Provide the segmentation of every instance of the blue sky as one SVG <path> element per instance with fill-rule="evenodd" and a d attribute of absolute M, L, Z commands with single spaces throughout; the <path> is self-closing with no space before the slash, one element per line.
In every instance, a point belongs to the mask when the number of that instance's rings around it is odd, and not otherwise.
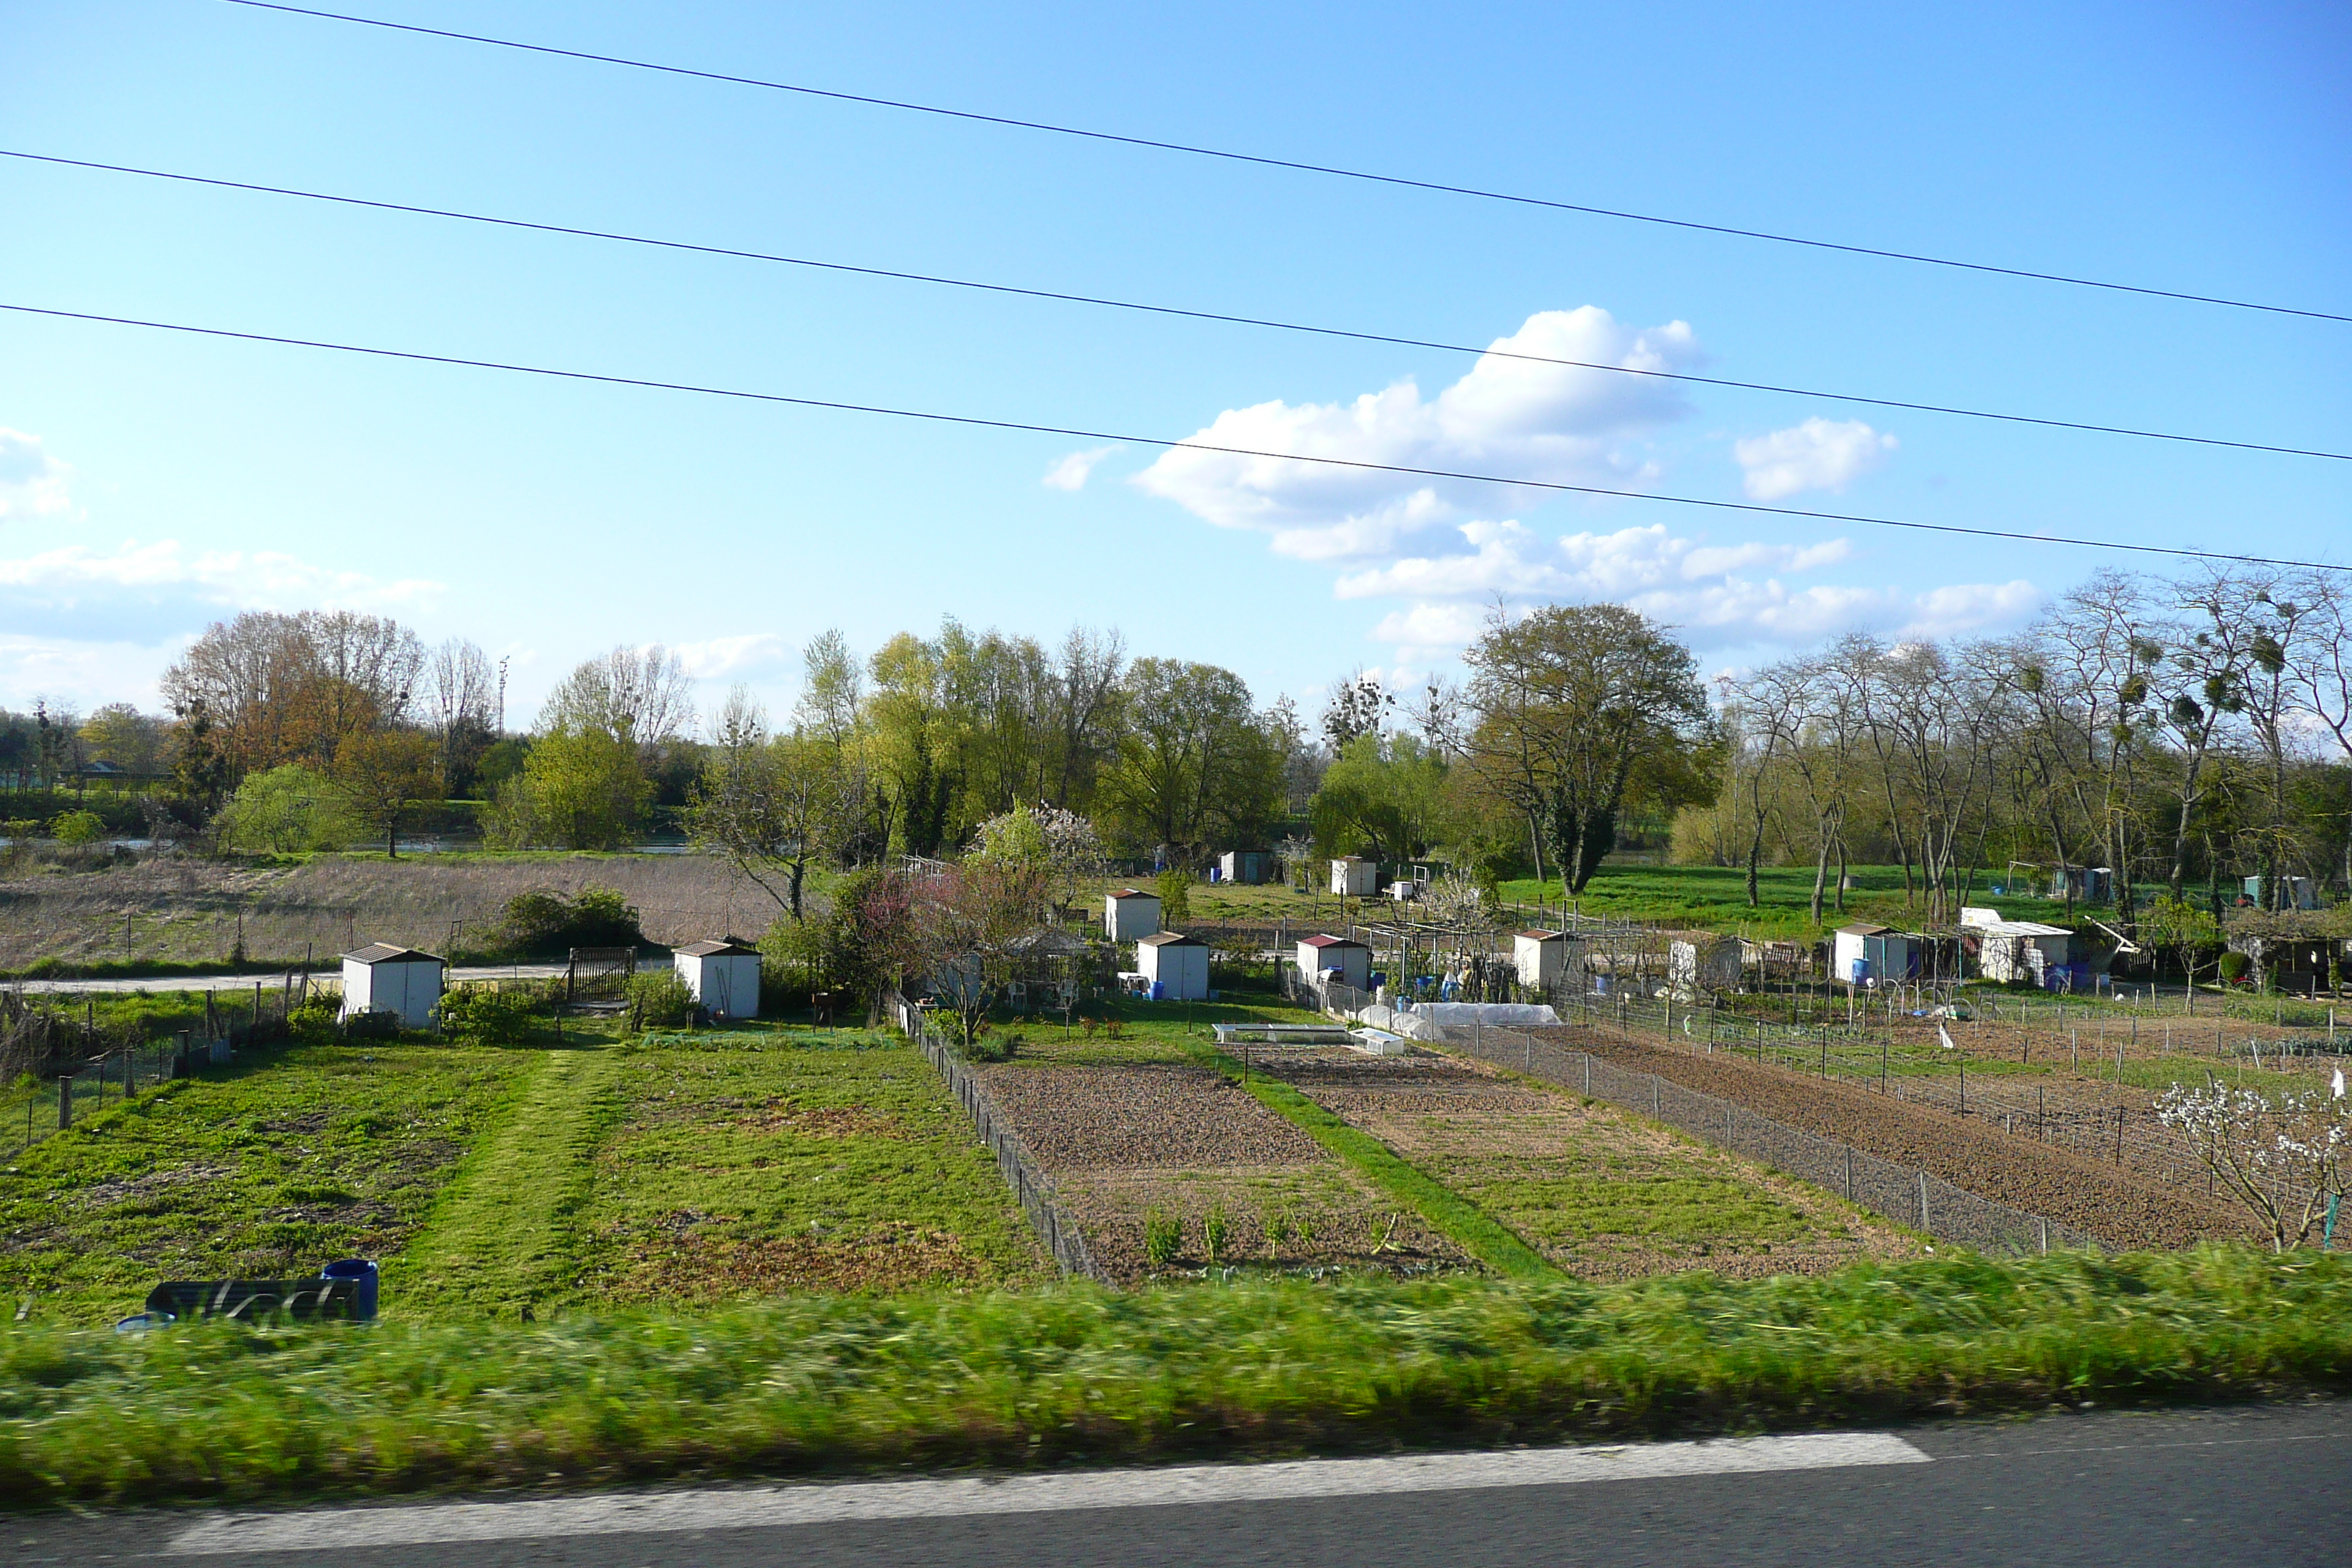
<path fill-rule="evenodd" d="M 1005 434 L 0 315 L 0 702 L 153 700 L 153 678 L 205 623 L 245 606 L 371 608 L 512 658 L 516 718 L 576 660 L 621 642 L 688 647 L 711 695 L 738 679 L 788 703 L 804 641 L 836 626 L 861 649 L 947 616 L 1055 639 L 1075 623 L 1119 626 L 1136 650 L 1213 661 L 1309 703 L 1348 670 L 1445 668 L 1492 599 L 1622 598 L 1684 626 L 1711 668 L 1755 661 L 1856 625 L 1895 635 L 1999 633 L 2109 559 L 2092 552 L 1483 487 L 1416 484 Z M 0 9 L 0 147 L 1033 286 L 1772 382 L 2339 450 L 2352 444 L 2352 326 L 1970 274 L 1365 184 L 561 60 L 195 0 L 12 0 Z M 2339 6 L 2303 5 L 1266 6 L 575 5 L 349 0 L 370 16 L 1727 224 L 2338 311 L 2352 311 L 2352 24 Z M 2343 560 L 2352 465 L 2033 429 L 1160 319 L 0 162 L 0 300 L 1140 435 L 1221 432 L 1297 449 L 1948 522 Z"/>

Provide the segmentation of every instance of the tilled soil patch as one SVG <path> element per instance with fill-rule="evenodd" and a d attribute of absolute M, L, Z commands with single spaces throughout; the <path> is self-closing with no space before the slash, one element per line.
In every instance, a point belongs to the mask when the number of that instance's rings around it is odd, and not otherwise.
<path fill-rule="evenodd" d="M 1318 1102 L 1475 1201 L 1559 1267 L 1588 1280 L 1616 1280 L 1701 1268 L 1736 1278 L 1823 1273 L 1866 1258 L 1908 1256 L 1916 1247 L 1892 1226 L 1871 1221 L 1824 1193 L 1577 1096 L 1527 1089 L 1480 1063 L 1420 1052 L 1402 1058 L 1370 1058 L 1339 1051 L 1287 1060 L 1272 1069 Z"/>
<path fill-rule="evenodd" d="M 1312 1139 L 1226 1079 L 1204 1068 L 1174 1066 L 1138 1068 L 1028 1067 L 1014 1065 L 981 1069 L 987 1089 L 1013 1122 L 1034 1159 L 1047 1172 L 1087 1169 L 1254 1167 L 1314 1163 L 1329 1158 Z"/>
<path fill-rule="evenodd" d="M 1726 1054 L 1697 1056 L 1623 1039 L 1578 1026 L 1525 1030 L 1538 1041 L 1571 1048 L 1732 1101 L 1786 1124 L 1927 1172 L 1966 1191 L 2076 1227 L 2116 1247 L 2177 1248 L 2202 1238 L 2249 1234 L 2250 1224 L 2229 1210 L 2088 1158 L 1970 1124 L 1955 1115 L 1841 1084 L 1806 1079 L 1780 1068 L 1744 1062 Z"/>
<path fill-rule="evenodd" d="M 1059 1198 L 1076 1221 L 1096 1260 L 1112 1279 L 1125 1285 L 1176 1278 L 1214 1267 L 1292 1270 L 1323 1268 L 1405 1275 L 1476 1267 L 1462 1249 L 1349 1168 L 1328 1159 L 1321 1164 L 1195 1169 L 1084 1170 L 1055 1177 Z M 1146 1229 L 1154 1217 L 1170 1228 L 1172 1245 L 1163 1260 L 1151 1258 Z M 1213 1258 L 1208 1230 L 1214 1215 L 1223 1232 Z"/>
<path fill-rule="evenodd" d="M 1013 1064 L 980 1068 L 986 1089 L 1056 1188 L 1097 1262 L 1113 1279 L 1130 1284 L 1227 1267 L 1407 1273 L 1472 1266 L 1461 1249 L 1321 1148 L 1313 1139 L 1219 1074 L 1193 1066 L 1092 1067 Z M 1163 1233 L 1156 1258 L 1150 1233 L 1155 1221 Z"/>

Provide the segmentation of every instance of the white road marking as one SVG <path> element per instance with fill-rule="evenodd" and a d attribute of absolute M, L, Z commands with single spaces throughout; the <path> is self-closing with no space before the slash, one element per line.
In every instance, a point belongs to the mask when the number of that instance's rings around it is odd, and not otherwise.
<path fill-rule="evenodd" d="M 699 1531 L 858 1521 L 1353 1496 L 1932 1462 L 1928 1455 L 1890 1434 L 1819 1435 L 1410 1457 L 1131 1469 L 1017 1477 L 702 1489 L 527 1500 L 219 1515 L 193 1525 L 173 1540 L 170 1551 L 194 1555 L 325 1550 L 606 1534 Z"/>

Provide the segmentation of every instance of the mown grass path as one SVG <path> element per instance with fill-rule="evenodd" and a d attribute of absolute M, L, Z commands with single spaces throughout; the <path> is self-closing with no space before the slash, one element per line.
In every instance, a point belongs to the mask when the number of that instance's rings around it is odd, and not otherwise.
<path fill-rule="evenodd" d="M 1245 1065 L 1214 1047 L 1196 1047 L 1199 1058 L 1236 1083 L 1265 1107 L 1291 1121 L 1337 1158 L 1358 1171 L 1496 1274 L 1520 1280 L 1557 1280 L 1562 1277 L 1558 1268 L 1472 1200 L 1423 1171 L 1371 1134 L 1355 1127 L 1286 1082 L 1245 1070 Z"/>
<path fill-rule="evenodd" d="M 609 1120 L 622 1052 L 612 1047 L 590 1046 L 549 1052 L 504 1122 L 480 1140 L 407 1253 L 386 1271 L 384 1311 L 402 1318 L 484 1315 L 509 1318 L 575 1301 L 589 1247 L 575 1221 L 592 1196 L 593 1156 Z"/>

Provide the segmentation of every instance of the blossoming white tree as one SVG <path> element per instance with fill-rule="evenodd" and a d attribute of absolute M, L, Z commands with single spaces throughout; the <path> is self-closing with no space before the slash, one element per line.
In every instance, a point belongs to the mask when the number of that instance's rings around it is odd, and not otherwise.
<path fill-rule="evenodd" d="M 2177 1084 L 2158 1098 L 2155 1110 L 2159 1121 L 2188 1135 L 2214 1180 L 2258 1218 L 2279 1252 L 2305 1245 L 2345 1191 L 2347 1152 L 2352 1152 L 2352 1103 L 2339 1089 L 2336 1093 L 2299 1092 L 2271 1096 L 2210 1080 L 2203 1089 Z"/>

